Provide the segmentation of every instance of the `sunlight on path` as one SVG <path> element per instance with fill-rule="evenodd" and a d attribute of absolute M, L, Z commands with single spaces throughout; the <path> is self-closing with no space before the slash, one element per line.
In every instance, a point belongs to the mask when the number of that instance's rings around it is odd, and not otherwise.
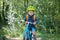
<path fill-rule="evenodd" d="M 19 38 L 12 38 L 8 37 L 8 40 L 23 40 L 23 38 L 19 37 L 21 38 L 17 37 Z M 37 40 L 41 40 L 41 38 L 37 38 Z"/>

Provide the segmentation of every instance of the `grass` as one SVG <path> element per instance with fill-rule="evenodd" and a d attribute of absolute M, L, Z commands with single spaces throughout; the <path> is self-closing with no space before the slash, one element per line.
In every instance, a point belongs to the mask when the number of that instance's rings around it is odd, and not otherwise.
<path fill-rule="evenodd" d="M 40 37 L 41 39 L 42 40 L 60 40 L 60 34 L 55 34 L 43 33 L 37 33 L 37 37 Z"/>

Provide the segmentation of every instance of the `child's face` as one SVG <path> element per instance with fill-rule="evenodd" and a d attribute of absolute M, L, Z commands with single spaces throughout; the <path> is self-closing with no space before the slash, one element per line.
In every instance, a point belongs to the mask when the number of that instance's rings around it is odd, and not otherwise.
<path fill-rule="evenodd" d="M 28 13 L 31 17 L 34 13 L 33 11 L 28 11 Z"/>

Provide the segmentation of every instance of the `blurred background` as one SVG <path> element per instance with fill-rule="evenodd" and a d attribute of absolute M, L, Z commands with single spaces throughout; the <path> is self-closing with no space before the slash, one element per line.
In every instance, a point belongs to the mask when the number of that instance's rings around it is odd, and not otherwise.
<path fill-rule="evenodd" d="M 23 34 L 23 32 L 25 28 L 25 24 L 22 22 L 21 24 L 20 20 L 21 20 L 25 17 L 27 13 L 26 10 L 27 6 L 31 5 L 35 6 L 36 10 L 35 9 L 35 14 L 37 17 L 39 21 L 38 25 L 37 26 L 37 31 L 36 32 L 37 38 L 40 38 L 42 40 L 60 40 L 60 0 L 0 0 L 0 40 L 8 40 L 8 37 L 14 38 L 19 37 L 21 38 Z"/>

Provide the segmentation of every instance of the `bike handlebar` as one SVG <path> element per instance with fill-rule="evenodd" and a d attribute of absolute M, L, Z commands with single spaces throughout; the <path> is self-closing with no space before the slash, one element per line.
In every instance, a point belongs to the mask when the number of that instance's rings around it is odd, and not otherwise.
<path fill-rule="evenodd" d="M 34 24 L 31 22 L 27 22 L 27 24 Z"/>
<path fill-rule="evenodd" d="M 27 24 L 35 24 L 32 22 L 27 22 Z M 20 20 L 22 22 L 26 22 L 24 20 Z"/>

